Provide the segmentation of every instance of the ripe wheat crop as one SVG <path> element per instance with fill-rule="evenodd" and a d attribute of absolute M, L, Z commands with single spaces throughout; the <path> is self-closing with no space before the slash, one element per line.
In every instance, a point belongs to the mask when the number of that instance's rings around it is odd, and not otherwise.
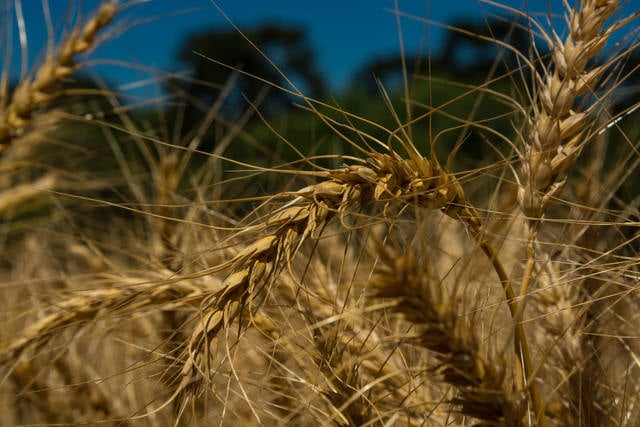
<path fill-rule="evenodd" d="M 449 28 L 499 48 L 484 82 L 473 84 L 445 81 L 425 68 L 403 69 L 402 108 L 381 83 L 377 101 L 388 108 L 389 122 L 378 123 L 335 102 L 307 97 L 241 29 L 235 30 L 282 78 L 286 87 L 236 68 L 196 127 L 181 133 L 166 124 L 179 119 L 181 108 L 160 112 L 155 123 L 108 89 L 66 87 L 96 44 L 111 36 L 128 4 L 105 0 L 93 15 L 79 20 L 42 62 L 10 89 L 6 69 L 0 82 L 0 278 L 0 425 L 325 425 L 640 426 L 640 289 L 638 285 L 638 106 L 638 15 L 616 0 L 565 1 L 563 19 L 525 13 L 487 0 L 512 18 L 511 28 L 528 35 L 528 47 L 522 50 L 505 39 Z M 244 113 L 229 122 L 222 108 L 240 77 L 254 79 L 297 101 L 299 110 L 330 131 L 343 147 L 340 152 L 304 151 L 261 114 L 260 99 L 250 99 Z M 499 117 L 478 118 L 473 109 L 457 115 L 448 110 L 462 100 L 488 98 L 507 108 Z M 297 158 L 287 160 L 252 136 L 251 117 Z M 262 164 L 230 156 L 241 143 L 272 155 Z M 491 154 L 473 161 L 462 157 L 470 134 Z M 442 105 L 429 104 L 430 94 L 448 84 L 458 93 Z M 179 90 L 165 101 L 180 106 L 191 100 Z M 200 148 L 204 138 L 216 139 L 212 151 Z M 450 134 L 459 135 L 452 146 L 441 142 Z"/>

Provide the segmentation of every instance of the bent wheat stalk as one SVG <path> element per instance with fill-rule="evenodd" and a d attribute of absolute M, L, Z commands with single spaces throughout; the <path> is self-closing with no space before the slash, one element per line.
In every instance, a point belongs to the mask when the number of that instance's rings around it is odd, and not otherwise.
<path fill-rule="evenodd" d="M 367 165 L 347 166 L 341 169 L 326 172 L 326 180 L 283 196 L 293 198 L 264 223 L 246 230 L 267 233 L 245 248 L 231 260 L 215 268 L 211 272 L 230 271 L 221 289 L 203 302 L 201 320 L 191 336 L 184 358 L 180 382 L 171 400 L 187 391 L 199 390 L 206 383 L 210 383 L 212 372 L 207 366 L 208 352 L 217 341 L 218 334 L 244 313 L 252 316 L 263 297 L 261 290 L 272 284 L 281 270 L 287 267 L 305 240 L 318 237 L 331 219 L 337 216 L 342 222 L 346 215 L 373 202 L 386 206 L 395 201 L 428 209 L 438 209 L 464 224 L 490 259 L 503 286 L 512 316 L 516 315 L 515 294 L 505 271 L 487 239 L 478 212 L 466 201 L 462 187 L 455 177 L 443 170 L 436 160 L 414 155 L 409 159 L 403 159 L 396 153 L 384 154 L 370 151 Z M 532 396 L 534 411 L 539 417 L 541 408 L 536 386 L 531 377 L 532 366 L 522 324 L 517 324 L 515 330 L 515 350 L 524 368 L 519 384 L 521 389 L 528 388 Z"/>

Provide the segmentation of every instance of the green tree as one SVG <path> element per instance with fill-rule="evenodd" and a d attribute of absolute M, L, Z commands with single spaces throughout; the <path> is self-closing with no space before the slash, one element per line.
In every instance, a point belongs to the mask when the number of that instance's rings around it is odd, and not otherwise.
<path fill-rule="evenodd" d="M 249 106 L 246 100 L 252 101 L 259 98 L 261 93 L 271 85 L 289 87 L 282 75 L 270 64 L 263 54 L 275 63 L 280 70 L 309 96 L 318 97 L 325 93 L 325 82 L 315 66 L 314 54 L 302 29 L 284 25 L 268 24 L 245 32 L 246 38 L 235 30 L 216 30 L 193 35 L 184 41 L 178 53 L 178 59 L 192 70 L 191 78 L 184 80 L 175 79 L 169 82 L 169 88 L 184 93 L 191 101 L 185 111 L 185 129 L 191 129 L 199 124 L 206 115 L 208 110 L 225 91 L 225 85 L 236 72 L 232 86 L 226 93 L 221 114 L 226 120 L 233 120 L 240 116 Z M 271 90 L 260 106 L 262 114 L 270 116 L 288 112 L 291 108 L 291 97 L 281 90 Z M 261 51 L 257 50 L 251 43 L 255 44 Z"/>

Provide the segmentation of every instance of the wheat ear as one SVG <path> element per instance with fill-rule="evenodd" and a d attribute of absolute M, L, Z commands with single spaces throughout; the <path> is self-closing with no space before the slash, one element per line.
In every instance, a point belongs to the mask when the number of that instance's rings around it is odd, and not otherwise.
<path fill-rule="evenodd" d="M 619 0 L 582 0 L 578 9 L 568 8 L 568 21 L 569 33 L 564 42 L 554 31 L 551 35 L 543 34 L 551 47 L 553 67 L 544 68 L 541 73 L 534 70 L 537 86 L 537 98 L 531 107 L 526 130 L 523 135 L 524 148 L 521 154 L 521 169 L 519 178 L 518 201 L 523 212 L 531 219 L 540 218 L 552 200 L 562 189 L 567 171 L 576 159 L 584 145 L 586 131 L 595 106 L 584 109 L 579 98 L 586 94 L 594 94 L 598 89 L 603 76 L 607 72 L 608 65 L 592 67 L 589 62 L 600 53 L 614 31 L 629 21 L 623 20 L 605 30 L 603 26 L 621 4 Z"/>
<path fill-rule="evenodd" d="M 505 383 L 504 363 L 489 362 L 482 353 L 477 339 L 468 325 L 463 324 L 454 304 L 445 300 L 439 283 L 433 283 L 428 272 L 428 262 L 423 262 L 421 267 L 416 260 L 412 251 L 408 249 L 402 256 L 393 256 L 384 248 L 380 252 L 380 263 L 376 269 L 371 284 L 377 297 L 392 298 L 395 302 L 393 309 L 409 321 L 419 326 L 419 330 L 413 338 L 415 344 L 436 353 L 439 365 L 435 370 L 440 373 L 444 381 L 455 387 L 459 395 L 451 403 L 460 407 L 460 412 L 464 415 L 482 420 L 487 425 L 522 426 L 524 413 L 526 408 L 522 394 L 508 388 Z"/>
<path fill-rule="evenodd" d="M 0 154 L 10 145 L 13 137 L 20 134 L 29 124 L 35 111 L 61 95 L 56 89 L 58 83 L 76 71 L 78 67 L 75 57 L 80 54 L 87 52 L 95 43 L 97 33 L 109 24 L 113 19 L 118 11 L 115 0 L 102 3 L 94 17 L 87 22 L 83 28 L 76 27 L 63 43 L 57 54 L 48 56 L 33 78 L 22 80 L 15 89 L 10 101 L 0 112 Z"/>
<path fill-rule="evenodd" d="M 567 346 L 567 352 L 578 358 L 581 353 L 576 343 L 581 340 L 572 333 L 578 325 L 576 305 L 578 293 L 571 286 L 550 286 L 557 276 L 547 256 L 545 265 L 536 269 L 536 256 L 540 221 L 548 207 L 563 189 L 568 171 L 589 139 L 589 124 L 601 102 L 597 101 L 591 107 L 583 98 L 592 98 L 601 88 L 605 73 L 612 62 L 599 66 L 592 66 L 593 59 L 602 51 L 613 32 L 630 21 L 632 17 L 605 28 L 606 21 L 614 14 L 621 4 L 619 0 L 582 0 L 572 8 L 566 1 L 568 34 L 563 40 L 555 31 L 541 32 L 551 50 L 552 64 L 539 71 L 532 69 L 536 86 L 536 94 L 529 109 L 524 131 L 521 135 L 523 149 L 519 152 L 521 167 L 517 177 L 518 185 L 517 199 L 522 212 L 526 215 L 529 233 L 526 249 L 526 262 L 520 288 L 520 298 L 516 318 L 521 322 L 529 287 L 535 275 L 540 283 L 547 281 L 545 288 L 545 301 L 540 305 L 548 313 L 563 313 L 556 320 L 565 320 L 563 325 L 554 325 L 554 332 L 562 334 Z"/>
<path fill-rule="evenodd" d="M 160 283 L 143 278 L 138 279 L 131 277 L 125 279 L 115 279 L 116 283 L 126 280 L 128 284 L 122 286 L 78 292 L 72 297 L 56 305 L 55 310 L 32 323 L 13 339 L 0 343 L 0 366 L 17 359 L 22 352 L 30 346 L 46 342 L 47 338 L 61 328 L 73 324 L 77 326 L 95 319 L 100 313 L 107 312 L 111 315 L 118 311 L 140 310 L 146 307 L 168 305 L 178 306 L 182 304 L 192 304 L 204 296 L 203 288 L 195 281 L 191 280 L 177 281 L 169 283 Z M 206 288 L 211 284 L 201 284 Z"/>
<path fill-rule="evenodd" d="M 29 205 L 39 205 L 47 195 L 47 191 L 52 190 L 55 186 L 57 178 L 54 174 L 50 173 L 43 176 L 34 182 L 29 184 L 25 184 L 17 185 L 4 191 L 0 192 L 0 215 L 4 217 L 14 215 L 17 211 L 29 209 Z"/>
<path fill-rule="evenodd" d="M 178 390 L 183 390 L 197 378 L 203 379 L 198 364 L 206 350 L 215 339 L 221 328 L 240 315 L 247 302 L 251 304 L 258 299 L 257 289 L 274 279 L 279 271 L 290 261 L 307 238 L 316 238 L 335 215 L 342 217 L 374 200 L 387 204 L 399 199 L 406 199 L 429 208 L 444 207 L 456 200 L 457 188 L 452 186 L 448 175 L 440 175 L 432 162 L 423 158 L 418 162 L 403 159 L 396 155 L 372 153 L 368 165 L 350 166 L 326 173 L 326 180 L 282 196 L 292 199 L 262 225 L 253 229 L 254 231 L 267 230 L 268 233 L 244 249 L 231 260 L 218 267 L 218 271 L 232 271 L 225 279 L 223 289 L 213 295 L 203 307 L 203 318 L 190 340 L 188 355 L 183 368 L 184 377 Z"/>

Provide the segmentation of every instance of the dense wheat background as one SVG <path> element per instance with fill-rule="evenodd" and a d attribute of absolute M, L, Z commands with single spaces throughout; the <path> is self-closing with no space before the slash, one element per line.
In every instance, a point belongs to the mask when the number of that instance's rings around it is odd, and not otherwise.
<path fill-rule="evenodd" d="M 198 104 L 184 88 L 207 83 L 167 74 L 168 96 L 155 101 L 163 110 L 124 102 L 114 91 L 78 77 L 86 57 L 101 39 L 115 36 L 122 4 L 106 0 L 94 14 L 72 25 L 59 45 L 17 82 L 9 82 L 6 69 L 0 82 L 0 425 L 331 425 L 640 426 L 640 299 L 638 280 L 638 166 L 640 159 L 637 15 L 622 13 L 622 2 L 611 0 L 567 1 L 565 17 L 550 27 L 544 15 L 530 16 L 504 6 L 508 30 L 525 38 L 496 37 L 491 27 L 474 32 L 454 26 L 451 30 L 496 47 L 492 65 L 474 71 L 477 80 L 458 80 L 429 66 L 429 58 L 403 57 L 403 83 L 394 89 L 372 79 L 376 110 L 358 111 L 365 98 L 312 98 L 297 88 L 240 28 L 235 32 L 274 73 L 272 80 L 234 68 L 209 104 Z M 270 91 L 247 98 L 241 113 L 228 117 L 229 99 L 244 95 L 235 90 L 247 79 Z M 269 98 L 281 96 L 298 106 L 273 120 L 264 114 Z M 186 120 L 188 109 L 198 108 L 197 121 Z"/>

